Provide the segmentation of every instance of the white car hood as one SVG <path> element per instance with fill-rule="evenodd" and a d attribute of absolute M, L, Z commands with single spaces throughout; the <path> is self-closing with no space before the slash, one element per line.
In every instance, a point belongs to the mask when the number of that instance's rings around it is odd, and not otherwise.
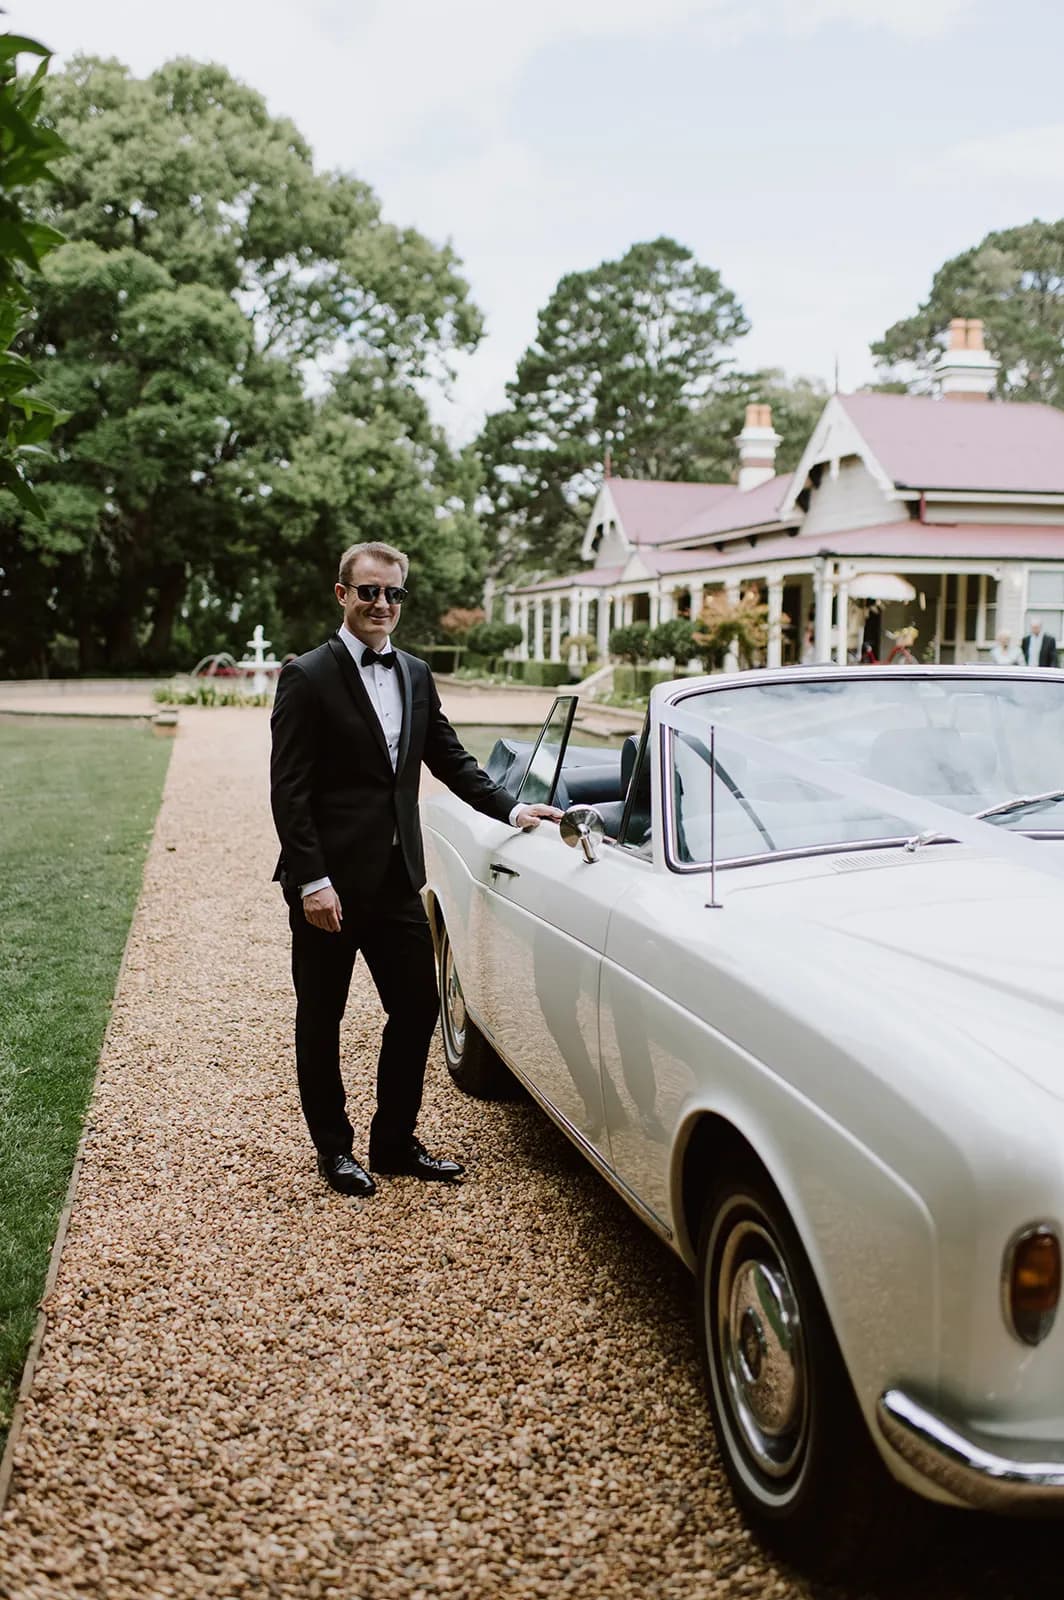
<path fill-rule="evenodd" d="M 813 942 L 851 992 L 873 988 L 877 1011 L 886 1003 L 965 1037 L 1064 1101 L 1064 880 L 961 847 L 932 846 L 911 854 L 899 850 L 817 858 L 813 872 L 772 886 L 784 924 L 811 924 L 823 930 L 825 940 Z M 748 906 L 764 915 L 764 900 L 756 890 Z"/>

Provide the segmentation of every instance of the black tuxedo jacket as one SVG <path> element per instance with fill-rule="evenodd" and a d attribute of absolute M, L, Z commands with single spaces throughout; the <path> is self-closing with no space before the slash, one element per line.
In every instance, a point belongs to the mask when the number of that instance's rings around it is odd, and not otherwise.
<path fill-rule="evenodd" d="M 1058 654 L 1055 637 L 1042 633 L 1037 666 L 1042 667 L 1056 667 L 1058 663 Z M 1021 643 L 1023 663 L 1027 665 L 1027 653 L 1030 636 L 1023 636 Z"/>
<path fill-rule="evenodd" d="M 393 840 L 397 835 L 412 886 L 419 890 L 425 880 L 418 802 L 421 763 L 463 800 L 485 814 L 506 822 L 515 801 L 486 775 L 462 745 L 443 712 L 428 665 L 404 652 L 396 651 L 403 710 L 397 769 L 393 772 L 384 733 L 361 676 L 342 640 L 336 635 L 321 646 L 289 662 L 280 673 L 272 715 L 271 803 L 281 848 L 275 876 L 287 893 L 298 895 L 300 885 L 328 875 L 344 899 L 370 899 L 379 888 L 390 860 Z"/>

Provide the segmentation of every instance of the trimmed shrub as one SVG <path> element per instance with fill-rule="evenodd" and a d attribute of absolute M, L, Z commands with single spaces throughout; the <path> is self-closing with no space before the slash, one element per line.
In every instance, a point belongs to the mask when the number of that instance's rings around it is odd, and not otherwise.
<path fill-rule="evenodd" d="M 614 668 L 613 683 L 613 691 L 615 695 L 636 699 L 648 699 L 652 688 L 659 683 L 670 681 L 676 675 L 669 670 L 654 668 L 642 665 L 621 665 Z"/>
<path fill-rule="evenodd" d="M 402 644 L 400 647 L 428 664 L 434 673 L 450 673 L 455 671 L 460 663 L 464 652 L 462 646 L 436 644 L 414 645 Z"/>
<path fill-rule="evenodd" d="M 690 620 L 683 618 L 674 618 L 660 624 L 650 631 L 647 640 L 648 659 L 667 658 L 674 660 L 678 666 L 684 666 L 694 657 L 701 653 L 693 637 L 694 628 Z"/>
<path fill-rule="evenodd" d="M 649 660 L 648 648 L 649 624 L 645 622 L 639 622 L 614 629 L 610 634 L 608 643 L 610 654 L 634 665 Z"/>
<path fill-rule="evenodd" d="M 465 641 L 468 649 L 478 655 L 489 659 L 503 655 L 505 651 L 520 645 L 522 638 L 522 631 L 519 624 L 513 623 L 481 621 L 469 629 Z"/>
<path fill-rule="evenodd" d="M 578 668 L 570 669 L 567 663 L 532 660 L 513 664 L 522 666 L 521 681 L 529 685 L 548 688 L 557 687 L 580 679 L 582 670 Z"/>

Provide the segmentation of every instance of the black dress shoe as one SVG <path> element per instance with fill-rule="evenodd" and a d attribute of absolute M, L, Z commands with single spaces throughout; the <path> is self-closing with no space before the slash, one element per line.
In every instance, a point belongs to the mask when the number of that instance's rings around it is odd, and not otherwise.
<path fill-rule="evenodd" d="M 375 1193 L 376 1185 L 369 1173 L 347 1152 L 325 1154 L 318 1152 L 318 1171 L 333 1190 L 348 1196 L 366 1197 Z"/>
<path fill-rule="evenodd" d="M 410 1175 L 426 1181 L 456 1182 L 464 1175 L 465 1169 L 461 1164 L 452 1160 L 430 1156 L 418 1139 L 412 1137 L 400 1147 L 382 1150 L 370 1149 L 370 1165 L 373 1170 L 385 1175 Z"/>

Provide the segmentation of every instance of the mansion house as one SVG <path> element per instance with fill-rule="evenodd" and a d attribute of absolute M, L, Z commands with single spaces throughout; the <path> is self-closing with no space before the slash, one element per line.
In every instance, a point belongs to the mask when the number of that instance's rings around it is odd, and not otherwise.
<path fill-rule="evenodd" d="M 1034 616 L 1059 640 L 1064 639 L 1064 412 L 1046 405 L 993 400 L 997 363 L 984 347 L 982 322 L 958 317 L 950 326 L 950 347 L 938 361 L 936 395 L 836 394 L 828 400 L 793 474 L 776 474 L 773 460 L 779 443 L 768 405 L 750 405 L 739 443 L 737 482 L 716 484 L 605 478 L 588 520 L 580 570 L 505 590 L 505 617 L 522 625 L 521 657 L 560 662 L 567 635 L 592 635 L 604 661 L 611 629 L 639 620 L 653 625 L 677 615 L 697 616 L 707 593 L 721 589 L 734 598 L 755 587 L 768 607 L 770 631 L 763 664 L 856 659 L 863 646 L 884 660 L 898 631 L 916 628 L 915 657 L 945 663 L 986 661 L 996 634 L 1005 630 L 1016 645 Z"/>

